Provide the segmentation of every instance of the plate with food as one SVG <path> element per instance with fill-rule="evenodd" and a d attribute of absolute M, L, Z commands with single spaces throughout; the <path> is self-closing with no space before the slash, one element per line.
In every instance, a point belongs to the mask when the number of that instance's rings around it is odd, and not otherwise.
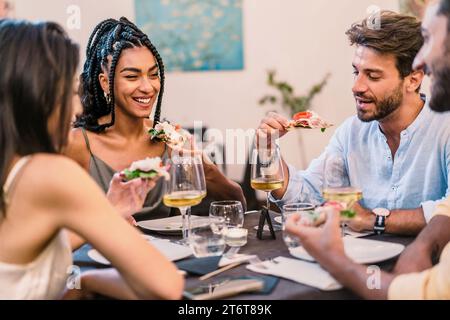
<path fill-rule="evenodd" d="M 286 128 L 287 130 L 291 130 L 296 128 L 315 129 L 319 129 L 323 132 L 330 127 L 334 125 L 330 123 L 321 118 L 316 112 L 309 110 L 301 112 L 295 114 L 290 122 Z"/>

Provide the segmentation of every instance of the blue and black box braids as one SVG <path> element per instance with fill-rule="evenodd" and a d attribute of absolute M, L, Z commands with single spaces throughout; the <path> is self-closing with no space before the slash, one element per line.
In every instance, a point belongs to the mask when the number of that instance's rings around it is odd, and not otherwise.
<path fill-rule="evenodd" d="M 83 107 L 83 111 L 81 115 L 77 116 L 74 126 L 81 127 L 93 132 L 102 132 L 107 128 L 113 126 L 115 122 L 115 112 L 114 77 L 117 64 L 123 50 L 135 47 L 147 47 L 155 58 L 159 69 L 160 80 L 161 86 L 158 97 L 154 117 L 154 126 L 160 121 L 161 109 L 161 105 L 164 92 L 164 86 L 165 78 L 163 61 L 157 50 L 146 35 L 135 25 L 123 16 L 120 20 L 110 19 L 105 20 L 98 24 L 93 31 L 88 41 L 86 52 L 86 60 L 81 77 L 81 98 Z M 109 72 L 109 94 L 105 96 L 100 84 L 99 76 L 104 70 L 108 70 L 108 57 L 112 57 Z M 111 115 L 111 122 L 104 124 L 99 124 L 98 119 L 107 115 Z"/>

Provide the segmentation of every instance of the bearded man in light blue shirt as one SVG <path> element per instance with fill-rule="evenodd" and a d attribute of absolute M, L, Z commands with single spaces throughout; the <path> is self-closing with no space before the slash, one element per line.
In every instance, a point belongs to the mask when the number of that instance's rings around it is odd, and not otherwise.
<path fill-rule="evenodd" d="M 317 204 L 323 201 L 321 193 L 324 183 L 324 168 L 326 160 L 336 156 L 341 158 L 351 185 L 362 187 L 363 199 L 355 207 L 357 215 L 348 226 L 357 231 L 374 230 L 376 217 L 371 210 L 382 208 L 390 214 L 383 223 L 387 233 L 408 234 L 418 234 L 431 217 L 436 204 L 448 195 L 448 182 L 450 155 L 450 114 L 439 114 L 430 110 L 425 98 L 419 92 L 424 75 L 422 71 L 412 69 L 414 58 L 423 44 L 420 22 L 412 17 L 383 10 L 381 17 L 383 23 L 381 28 L 375 28 L 366 20 L 355 24 L 346 32 L 352 45 L 357 46 L 352 64 L 355 76 L 352 91 L 355 98 L 357 114 L 344 122 L 337 130 L 322 155 L 313 161 L 305 171 L 299 171 L 283 162 L 285 181 L 283 188 L 271 192 L 271 200 L 280 207 L 285 203 L 311 201 Z M 289 121 L 277 113 L 271 113 L 261 121 L 257 135 L 284 136 Z"/>

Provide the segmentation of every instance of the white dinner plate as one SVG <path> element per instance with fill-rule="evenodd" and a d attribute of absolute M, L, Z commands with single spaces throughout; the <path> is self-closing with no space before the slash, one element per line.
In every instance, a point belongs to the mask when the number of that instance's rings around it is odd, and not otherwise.
<path fill-rule="evenodd" d="M 182 219 L 180 214 L 179 216 L 175 216 L 166 218 L 150 220 L 140 221 L 136 223 L 142 228 L 151 231 L 157 232 L 161 234 L 174 235 L 181 235 L 182 231 Z M 201 218 L 200 216 L 191 215 L 191 221 L 196 219 Z"/>
<path fill-rule="evenodd" d="M 164 239 L 153 239 L 148 241 L 161 252 L 165 256 L 171 261 L 176 261 L 188 257 L 192 255 L 192 250 L 188 247 L 176 244 Z M 102 264 L 106 265 L 110 265 L 110 262 L 101 254 L 95 249 L 90 249 L 87 254 L 90 258 L 95 261 Z"/>
<path fill-rule="evenodd" d="M 357 263 L 364 264 L 369 264 L 384 261 L 397 256 L 404 250 L 405 246 L 401 244 L 365 239 L 349 237 L 343 238 L 346 255 Z M 315 259 L 309 255 L 303 247 L 297 247 L 297 248 L 289 250 L 291 255 L 297 258 L 308 261 L 315 261 Z"/>

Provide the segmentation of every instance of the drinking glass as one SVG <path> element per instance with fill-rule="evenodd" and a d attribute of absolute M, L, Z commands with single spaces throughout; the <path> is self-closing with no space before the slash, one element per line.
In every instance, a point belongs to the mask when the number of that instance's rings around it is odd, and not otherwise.
<path fill-rule="evenodd" d="M 190 207 L 197 205 L 201 202 L 205 195 L 204 186 L 205 185 L 204 178 L 201 173 L 203 167 L 199 165 L 195 157 L 189 156 L 182 156 L 174 155 L 167 162 L 170 178 L 167 183 L 166 193 L 163 198 L 163 201 L 166 206 L 179 208 L 182 217 L 183 243 L 188 244 L 188 236 L 190 221 Z"/>
<path fill-rule="evenodd" d="M 325 201 L 330 201 L 337 202 L 342 208 L 340 216 L 342 235 L 343 237 L 345 235 L 346 223 L 356 216 L 356 212 L 353 210 L 353 206 L 360 200 L 362 199 L 362 190 L 357 186 L 351 184 L 344 158 L 340 155 L 331 153 L 326 157 L 324 165 L 324 178 L 322 194 Z"/>
<path fill-rule="evenodd" d="M 211 203 L 209 211 L 209 217 L 223 217 L 226 225 L 229 228 L 239 227 L 239 228 L 243 226 L 244 222 L 244 214 L 243 207 L 240 201 L 233 201 L 215 201 Z"/>
<path fill-rule="evenodd" d="M 251 185 L 253 189 L 266 192 L 266 200 L 267 210 L 270 210 L 269 193 L 274 190 L 282 188 L 284 184 L 284 176 L 279 146 L 276 143 L 269 146 L 258 145 L 256 142 L 252 151 L 251 172 Z"/>
<path fill-rule="evenodd" d="M 216 201 L 211 203 L 209 213 L 209 217 L 219 217 L 224 219 L 225 227 L 224 231 L 225 241 L 227 245 L 232 248 L 227 252 L 226 256 L 231 258 L 238 252 L 240 247 L 244 246 L 247 242 L 247 238 L 248 230 L 243 228 L 244 220 L 244 212 L 243 207 L 240 201 L 228 201 Z"/>
<path fill-rule="evenodd" d="M 291 249 L 301 246 L 300 240 L 296 237 L 286 232 L 286 223 L 289 218 L 293 216 L 299 216 L 303 219 L 307 219 L 306 214 L 310 213 L 314 211 L 314 205 L 311 203 L 293 203 L 291 204 L 287 204 L 283 206 L 282 211 L 282 229 L 283 239 L 287 247 Z"/>
<path fill-rule="evenodd" d="M 224 219 L 220 217 L 204 217 L 191 221 L 189 235 L 189 244 L 196 258 L 222 255 L 226 247 L 223 230 L 225 226 Z"/>

